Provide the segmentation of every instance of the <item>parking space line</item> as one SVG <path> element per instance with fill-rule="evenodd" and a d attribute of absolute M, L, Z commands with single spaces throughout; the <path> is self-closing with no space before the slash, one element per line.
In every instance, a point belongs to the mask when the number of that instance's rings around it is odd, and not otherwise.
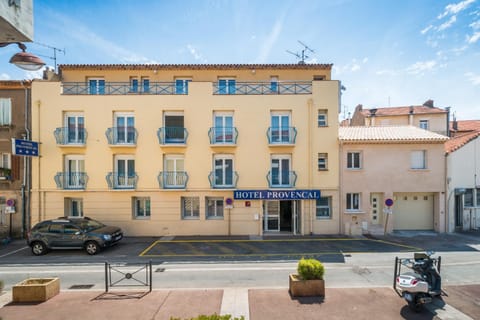
<path fill-rule="evenodd" d="M 30 247 L 26 246 L 25 247 L 15 250 L 6 254 L 0 256 L 0 258 L 2 258 L 13 254 L 18 252 L 29 248 Z"/>

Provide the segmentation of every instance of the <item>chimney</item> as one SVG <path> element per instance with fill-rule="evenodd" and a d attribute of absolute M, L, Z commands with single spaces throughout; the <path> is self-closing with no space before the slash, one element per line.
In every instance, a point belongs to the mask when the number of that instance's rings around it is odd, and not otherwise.
<path fill-rule="evenodd" d="M 423 103 L 423 107 L 424 106 L 431 108 L 434 108 L 434 101 L 430 99 L 428 100 L 427 101 Z"/>
<path fill-rule="evenodd" d="M 408 121 L 409 125 L 413 126 L 411 125 L 413 125 L 413 121 L 414 107 L 412 106 L 410 106 L 409 111 L 409 119 Z"/>

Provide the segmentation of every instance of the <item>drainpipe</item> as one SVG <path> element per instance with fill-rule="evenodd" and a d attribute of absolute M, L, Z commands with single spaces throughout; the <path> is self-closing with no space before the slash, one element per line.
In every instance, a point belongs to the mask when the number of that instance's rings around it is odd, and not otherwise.
<path fill-rule="evenodd" d="M 339 224 L 340 222 L 339 230 L 341 234 L 345 234 L 343 214 L 342 201 L 343 193 L 342 195 L 343 190 L 342 186 L 344 185 L 342 184 L 343 178 L 343 143 L 339 138 L 339 182 L 338 186 L 339 193 L 338 191 L 339 215 Z"/>
<path fill-rule="evenodd" d="M 308 158 L 307 166 L 308 168 L 308 188 L 311 189 L 312 187 L 312 155 L 312 142 L 313 138 L 312 122 L 313 99 L 309 99 L 307 102 L 308 106 L 308 148 L 307 152 Z M 309 203 L 310 225 L 310 235 L 313 235 L 313 225 L 314 221 L 313 212 L 313 200 L 309 200 L 308 203 Z"/>
<path fill-rule="evenodd" d="M 23 173 L 21 189 L 22 215 L 22 229 L 21 231 L 22 237 L 26 238 L 25 237 L 30 228 L 30 208 L 29 204 L 30 194 L 30 186 L 29 171 L 30 162 L 27 157 L 23 157 Z M 29 127 L 29 108 L 28 108 L 30 101 L 28 92 L 28 88 L 24 85 L 24 81 L 22 81 L 21 84 L 24 90 L 24 128 L 26 133 L 25 138 L 26 140 L 30 140 L 31 133 Z"/>

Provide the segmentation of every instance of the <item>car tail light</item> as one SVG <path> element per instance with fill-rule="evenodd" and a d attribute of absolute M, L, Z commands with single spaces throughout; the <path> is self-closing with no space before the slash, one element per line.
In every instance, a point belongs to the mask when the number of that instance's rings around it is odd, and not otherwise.
<path fill-rule="evenodd" d="M 412 279 L 410 283 L 412 285 L 416 285 L 418 282 L 418 280 L 416 279 Z"/>

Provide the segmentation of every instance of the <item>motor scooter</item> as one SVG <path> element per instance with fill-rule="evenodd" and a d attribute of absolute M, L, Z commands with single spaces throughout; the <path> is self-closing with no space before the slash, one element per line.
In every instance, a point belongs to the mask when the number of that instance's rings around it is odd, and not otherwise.
<path fill-rule="evenodd" d="M 406 300 L 410 309 L 416 312 L 420 312 L 425 304 L 433 301 L 433 298 L 443 295 L 448 295 L 441 289 L 441 278 L 440 273 L 441 261 L 441 257 L 433 258 L 434 252 L 428 251 L 425 253 L 414 253 L 414 259 L 396 257 L 395 262 L 395 270 L 393 286 L 398 295 Z M 402 273 L 402 265 L 410 270 Z"/>

